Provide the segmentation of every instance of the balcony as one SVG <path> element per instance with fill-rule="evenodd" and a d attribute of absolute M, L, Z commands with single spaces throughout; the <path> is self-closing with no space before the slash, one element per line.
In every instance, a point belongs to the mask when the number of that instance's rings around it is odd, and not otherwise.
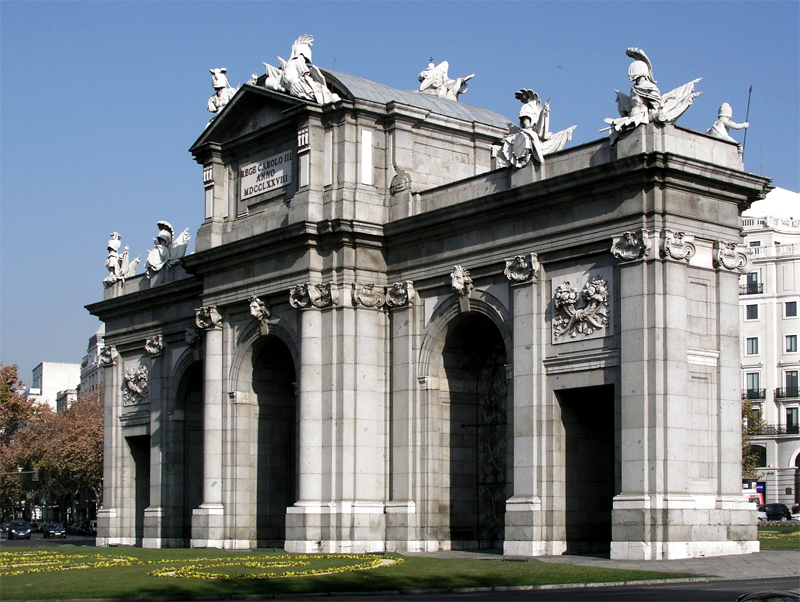
<path fill-rule="evenodd" d="M 739 290 L 739 295 L 762 294 L 763 292 L 763 283 L 749 283 L 744 285 L 740 285 Z"/>
<path fill-rule="evenodd" d="M 800 389 L 797 385 L 793 387 L 781 388 L 776 388 L 774 392 L 776 399 L 791 398 L 795 398 L 800 397 Z"/>
<path fill-rule="evenodd" d="M 748 389 L 742 391 L 742 400 L 762 400 L 766 399 L 766 389 Z"/>
<path fill-rule="evenodd" d="M 754 435 L 759 436 L 795 435 L 800 434 L 800 426 L 796 425 L 765 425 Z"/>

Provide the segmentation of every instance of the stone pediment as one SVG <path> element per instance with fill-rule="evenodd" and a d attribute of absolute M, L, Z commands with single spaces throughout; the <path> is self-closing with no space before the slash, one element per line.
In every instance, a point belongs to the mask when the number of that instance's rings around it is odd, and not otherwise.
<path fill-rule="evenodd" d="M 248 84 L 244 84 L 220 113 L 209 124 L 203 133 L 193 145 L 190 150 L 192 152 L 208 143 L 222 144 L 254 132 L 279 122 L 284 119 L 284 112 L 298 106 L 308 104 L 306 101 L 261 87 Z"/>

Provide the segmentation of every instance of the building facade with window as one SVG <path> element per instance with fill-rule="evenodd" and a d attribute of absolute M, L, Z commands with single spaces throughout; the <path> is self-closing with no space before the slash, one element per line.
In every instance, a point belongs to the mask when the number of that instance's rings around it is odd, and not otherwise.
<path fill-rule="evenodd" d="M 743 215 L 745 243 L 750 253 L 750 264 L 740 281 L 741 351 L 742 399 L 751 401 L 766 425 L 750 443 L 756 447 L 760 460 L 759 481 L 764 484 L 765 501 L 784 503 L 790 506 L 800 501 L 800 394 L 800 353 L 797 346 L 800 332 L 800 195 L 776 188 L 764 201 L 755 202 Z M 799 219 L 791 217 L 793 212 Z"/>

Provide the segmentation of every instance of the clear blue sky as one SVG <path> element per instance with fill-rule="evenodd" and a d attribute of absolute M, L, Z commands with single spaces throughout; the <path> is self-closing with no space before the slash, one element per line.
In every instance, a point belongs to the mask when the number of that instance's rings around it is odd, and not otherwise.
<path fill-rule="evenodd" d="M 736 121 L 744 121 L 750 84 L 753 88 L 745 161 L 747 170 L 773 178 L 777 186 L 800 192 L 800 2 L 715 2 L 18 2 L 3 0 L 0 7 L 0 362 L 18 364 L 24 382 L 40 361 L 79 362 L 98 323 L 82 306 L 102 299 L 106 242 L 111 231 L 118 231 L 134 256 L 147 254 L 161 218 L 195 235 L 203 216 L 202 170 L 187 151 L 210 119 L 205 106 L 212 91 L 208 68 L 227 67 L 231 85 L 243 84 L 264 61 L 277 66 L 276 54 L 288 58 L 293 40 L 305 32 L 314 36 L 313 57 L 317 65 L 362 76 L 399 89 L 415 89 L 429 58 L 449 61 L 451 78 L 476 73 L 461 101 L 497 111 L 514 122 L 520 106 L 513 93 L 524 86 L 552 100 L 551 130 L 578 124 L 571 146 L 602 137 L 603 118 L 617 116 L 613 90 L 628 90 L 626 47 L 637 46 L 648 52 L 662 93 L 700 76 L 702 94 L 678 123 L 703 132 L 714 122 L 720 103 L 731 103 Z"/>

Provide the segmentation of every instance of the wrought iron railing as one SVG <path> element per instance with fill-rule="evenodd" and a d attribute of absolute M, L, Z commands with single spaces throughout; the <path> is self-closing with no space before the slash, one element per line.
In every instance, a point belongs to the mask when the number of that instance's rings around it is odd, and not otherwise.
<path fill-rule="evenodd" d="M 782 388 L 776 388 L 774 393 L 775 393 L 775 399 L 800 397 L 800 388 L 796 386 L 792 387 Z"/>
<path fill-rule="evenodd" d="M 739 295 L 759 294 L 763 293 L 763 283 L 749 283 L 744 285 L 740 285 L 739 290 Z"/>
<path fill-rule="evenodd" d="M 756 435 L 770 436 L 781 435 L 796 435 L 800 434 L 800 426 L 796 425 L 766 425 L 757 431 Z"/>
<path fill-rule="evenodd" d="M 766 399 L 766 389 L 748 389 L 742 391 L 742 400 L 761 400 Z"/>

